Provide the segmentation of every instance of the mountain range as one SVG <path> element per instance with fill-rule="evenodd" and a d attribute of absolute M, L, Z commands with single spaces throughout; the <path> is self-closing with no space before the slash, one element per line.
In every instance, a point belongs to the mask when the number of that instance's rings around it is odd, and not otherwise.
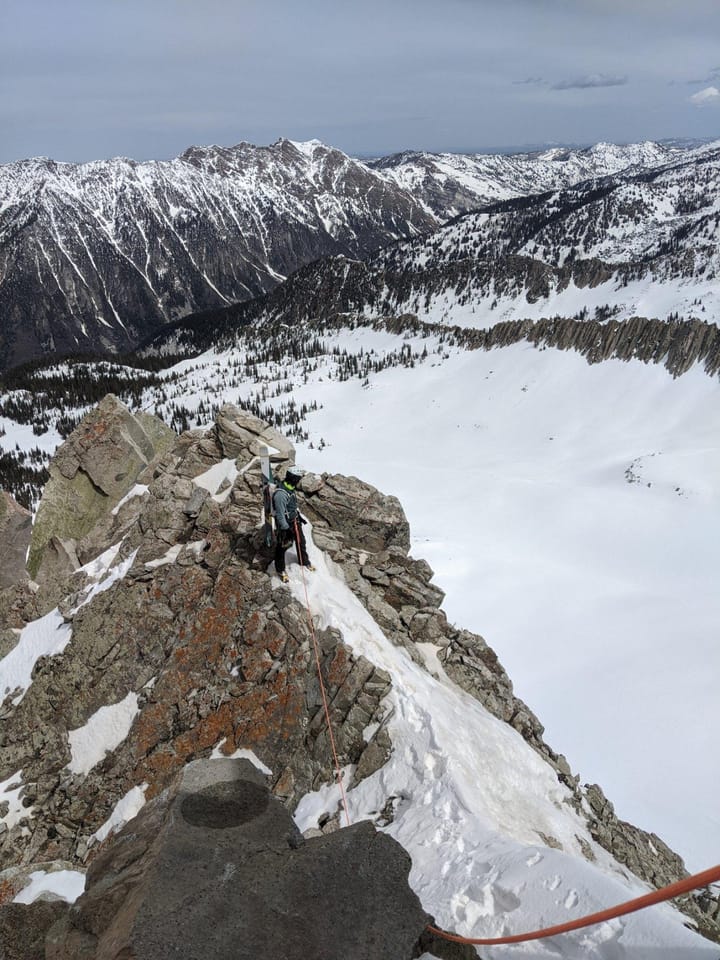
<path fill-rule="evenodd" d="M 304 264 L 333 254 L 361 260 L 392 241 L 429 234 L 453 217 L 481 206 L 569 188 L 580 182 L 616 175 L 630 176 L 684 159 L 693 152 L 652 143 L 620 147 L 604 144 L 576 152 L 558 148 L 537 154 L 497 156 L 406 153 L 363 163 L 317 141 L 302 143 L 280 140 L 270 146 L 192 147 L 175 160 L 143 163 L 122 159 L 76 165 L 41 158 L 2 165 L 0 178 L 0 369 L 35 358 L 72 353 L 128 351 L 170 322 L 188 314 L 255 297 L 269 291 Z"/>

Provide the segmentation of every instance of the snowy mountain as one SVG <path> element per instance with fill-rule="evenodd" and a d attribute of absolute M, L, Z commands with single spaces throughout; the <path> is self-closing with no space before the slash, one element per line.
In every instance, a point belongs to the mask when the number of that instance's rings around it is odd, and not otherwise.
<path fill-rule="evenodd" d="M 650 172 L 589 180 L 569 189 L 497 203 L 464 215 L 424 237 L 392 244 L 362 263 L 335 258 L 310 266 L 293 277 L 267 301 L 266 314 L 273 317 L 290 308 L 296 318 L 330 317 L 338 313 L 356 313 L 370 317 L 412 314 L 424 321 L 483 328 L 506 322 L 562 317 L 628 319 L 633 317 L 699 319 L 716 324 L 720 319 L 717 276 L 720 268 L 720 147 L 711 144 Z"/>
<path fill-rule="evenodd" d="M 423 319 L 483 327 L 502 321 L 556 315 L 643 316 L 664 318 L 671 314 L 717 322 L 720 318 L 717 277 L 720 266 L 720 144 L 715 143 L 687 153 L 648 172 L 615 175 L 589 180 L 568 189 L 496 204 L 459 218 L 428 237 L 387 247 L 368 263 L 375 292 L 367 309 L 385 314 L 414 313 Z"/>
<path fill-rule="evenodd" d="M 193 147 L 173 161 L 141 163 L 123 159 L 76 165 L 38 159 L 0 167 L 0 311 L 4 318 L 2 357 L 4 367 L 50 353 L 128 349 L 170 319 L 194 311 L 252 297 L 267 290 L 302 264 L 333 252 L 361 257 L 388 240 L 430 229 L 437 224 L 410 194 L 360 163 L 315 141 L 301 145 L 284 139 L 266 148 L 243 143 L 233 148 Z"/>
<path fill-rule="evenodd" d="M 36 159 L 0 166 L 0 368 L 50 354 L 128 350 L 168 322 L 184 315 L 264 294 L 303 264 L 331 254 L 361 259 L 391 240 L 429 232 L 452 216 L 487 202 L 560 188 L 589 177 L 652 168 L 682 153 L 650 143 L 619 148 L 605 143 L 586 151 L 557 151 L 523 157 L 466 156 L 411 154 L 365 164 L 315 140 L 303 144 L 281 139 L 270 146 L 192 147 L 174 161 L 139 163 L 125 158 L 79 165 Z"/>
<path fill-rule="evenodd" d="M 568 189 L 502 201 L 458 217 L 433 232 L 386 246 L 365 261 L 332 256 L 302 268 L 264 297 L 172 324 L 147 345 L 150 352 L 197 351 L 233 334 L 240 324 L 329 321 L 341 314 L 367 319 L 410 315 L 426 323 L 482 330 L 516 324 L 526 336 L 524 324 L 592 320 L 600 325 L 638 318 L 675 322 L 708 324 L 709 337 L 720 319 L 720 299 L 718 295 L 720 200 L 720 146 L 710 143 L 648 172 L 591 179 Z"/>
<path fill-rule="evenodd" d="M 307 475 L 301 493 L 315 571 L 302 572 L 292 555 L 287 587 L 274 574 L 261 537 L 259 443 L 270 444 L 279 474 L 294 454 L 282 435 L 235 407 L 225 405 L 208 428 L 176 437 L 145 412 L 132 416 L 114 398 L 105 398 L 58 451 L 32 534 L 30 557 L 36 586 L 20 579 L 12 596 L 15 631 L 0 662 L 3 726 L 0 778 L 0 858 L 3 897 L 27 903 L 47 888 L 73 899 L 80 894 L 88 862 L 93 884 L 114 851 L 122 866 L 135 865 L 133 819 L 194 758 L 251 757 L 304 833 L 295 848 L 343 825 L 316 669 L 324 677 L 351 822 L 369 821 L 403 845 L 413 860 L 408 882 L 438 923 L 467 935 L 496 936 L 557 922 L 619 902 L 682 873 L 682 866 L 660 839 L 619 821 L 598 787 L 580 788 L 566 761 L 546 745 L 538 719 L 516 695 L 495 653 L 482 638 L 447 622 L 429 564 L 409 554 L 409 527 L 400 502 L 352 476 Z M 696 934 L 696 923 L 710 935 L 716 901 L 708 896 L 685 903 L 691 922 L 667 905 L 537 944 L 530 956 L 627 960 L 668 952 L 679 960 L 711 959 L 718 949 Z M 71 917 L 94 916 L 94 921 L 54 929 L 56 956 L 69 957 L 78 941 L 91 960 L 122 956 L 126 924 L 112 922 L 118 901 L 99 912 L 84 897 Z M 381 351 L 385 337 L 365 331 L 343 337 L 344 346 Z M 402 403 L 398 383 L 416 368 L 399 367 L 376 381 Z M 342 353 L 319 364 L 309 379 L 319 383 L 342 364 Z M 206 357 L 193 374 L 215 372 L 227 371 L 227 357 Z M 357 378 L 330 385 L 350 402 L 363 385 Z M 449 374 L 474 356 L 458 353 L 439 364 Z M 515 957 L 518 948 L 492 947 L 482 953 L 493 960 Z M 386 417 L 374 440 L 375 451 L 392 438 Z M 438 367 L 427 356 L 420 367 L 435 378 Z M 198 869 L 198 896 L 204 896 L 206 880 Z"/>
<path fill-rule="evenodd" d="M 399 185 L 421 199 L 431 212 L 442 220 L 494 202 L 566 188 L 583 181 L 623 172 L 628 175 L 666 163 L 680 155 L 681 149 L 650 142 L 624 146 L 600 143 L 586 149 L 551 148 L 545 151 L 507 155 L 497 154 L 482 155 L 436 154 L 417 152 L 405 152 L 369 162 L 369 166 L 394 178 Z"/>

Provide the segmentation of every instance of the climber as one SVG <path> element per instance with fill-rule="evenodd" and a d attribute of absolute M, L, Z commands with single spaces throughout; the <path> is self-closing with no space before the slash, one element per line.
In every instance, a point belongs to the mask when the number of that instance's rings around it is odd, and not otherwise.
<path fill-rule="evenodd" d="M 273 495 L 273 507 L 276 525 L 275 569 L 283 582 L 289 582 L 285 567 L 285 551 L 295 543 L 297 550 L 299 563 L 311 571 L 315 570 L 309 559 L 305 538 L 302 527 L 306 522 L 299 512 L 297 504 L 296 489 L 302 478 L 302 471 L 294 465 L 286 470 L 284 479 L 278 486 Z"/>

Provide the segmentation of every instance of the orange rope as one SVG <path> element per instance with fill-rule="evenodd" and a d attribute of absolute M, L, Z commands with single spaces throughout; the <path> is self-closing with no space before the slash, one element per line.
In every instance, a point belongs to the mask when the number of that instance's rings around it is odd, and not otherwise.
<path fill-rule="evenodd" d="M 541 939 L 592 925 L 643 909 L 654 904 L 669 900 L 680 895 L 716 882 L 720 882 L 720 864 L 707 870 L 635 899 L 579 919 L 528 933 L 492 939 L 474 938 L 467 938 L 448 933 L 432 926 L 427 928 L 431 933 L 448 940 L 459 943 L 477 945 L 496 945 L 517 943 Z"/>
<path fill-rule="evenodd" d="M 317 671 L 329 736 L 337 778 L 346 819 L 349 827 L 351 823 L 344 786 L 332 729 L 327 696 L 324 681 L 322 676 L 320 655 L 311 612 L 303 561 L 298 523 L 297 518 L 294 522 L 294 528 L 298 560 L 301 567 L 307 614 L 312 638 Z"/>

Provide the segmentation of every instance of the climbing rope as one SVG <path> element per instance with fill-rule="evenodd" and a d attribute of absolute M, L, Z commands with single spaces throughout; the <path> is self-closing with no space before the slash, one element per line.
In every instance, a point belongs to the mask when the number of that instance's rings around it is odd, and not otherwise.
<path fill-rule="evenodd" d="M 619 917 L 674 898 L 690 891 L 701 888 L 720 881 L 720 864 L 702 872 L 640 897 L 578 919 L 532 932 L 492 939 L 463 937 L 429 926 L 428 930 L 435 935 L 457 943 L 476 945 L 497 945 L 518 943 L 545 938 L 579 929 Z"/>
<path fill-rule="evenodd" d="M 311 634 L 318 677 L 335 768 L 337 780 L 340 790 L 343 807 L 348 827 L 351 822 L 335 741 L 332 728 L 326 689 L 322 674 L 319 648 L 311 612 L 301 545 L 299 528 L 297 518 L 293 525 L 295 536 L 298 561 L 301 568 L 306 608 Z"/>

